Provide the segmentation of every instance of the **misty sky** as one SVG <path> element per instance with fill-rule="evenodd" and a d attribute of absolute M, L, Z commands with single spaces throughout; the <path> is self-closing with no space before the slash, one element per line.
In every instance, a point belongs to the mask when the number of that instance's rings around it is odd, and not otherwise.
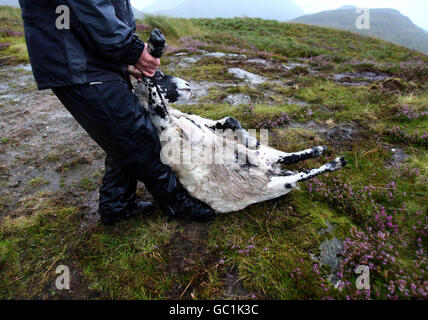
<path fill-rule="evenodd" d="M 335 9 L 344 5 L 352 5 L 365 8 L 394 8 L 399 10 L 406 16 L 410 17 L 415 24 L 427 30 L 428 30 L 428 0 L 347 0 L 293 0 L 306 14 L 327 10 Z M 131 0 L 131 2 L 136 8 L 141 9 L 155 2 L 157 0 Z"/>

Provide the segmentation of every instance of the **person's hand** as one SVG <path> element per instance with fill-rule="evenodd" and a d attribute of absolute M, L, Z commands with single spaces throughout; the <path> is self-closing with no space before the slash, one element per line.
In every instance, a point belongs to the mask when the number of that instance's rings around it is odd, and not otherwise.
<path fill-rule="evenodd" d="M 135 68 L 139 71 L 145 76 L 149 77 L 153 77 L 157 69 L 160 65 L 160 59 L 155 58 L 151 56 L 147 49 L 148 46 L 146 45 L 143 52 L 136 65 L 135 64 Z"/>
<path fill-rule="evenodd" d="M 142 82 L 142 73 L 135 67 L 131 65 L 129 65 L 127 69 L 127 72 L 136 79 L 137 79 L 138 82 Z"/>

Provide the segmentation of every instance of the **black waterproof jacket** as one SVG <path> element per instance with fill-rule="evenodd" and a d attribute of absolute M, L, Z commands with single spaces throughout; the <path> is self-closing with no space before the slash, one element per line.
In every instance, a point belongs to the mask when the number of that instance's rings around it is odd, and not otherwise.
<path fill-rule="evenodd" d="M 135 65 L 144 50 L 144 44 L 135 34 L 135 21 L 129 0 L 19 0 L 22 10 L 26 40 L 34 75 L 39 89 L 59 87 L 103 81 L 123 79 L 126 75 L 126 65 Z M 65 12 L 56 9 L 62 5 L 68 6 L 70 14 L 70 29 L 58 29 L 56 21 Z"/>

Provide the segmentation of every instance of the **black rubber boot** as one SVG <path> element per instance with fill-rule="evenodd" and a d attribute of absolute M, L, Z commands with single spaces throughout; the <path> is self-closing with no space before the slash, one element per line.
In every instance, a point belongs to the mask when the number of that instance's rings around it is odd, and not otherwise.
<path fill-rule="evenodd" d="M 141 216 L 148 216 L 154 212 L 156 207 L 154 206 L 152 202 L 136 202 L 130 209 L 126 210 L 121 214 L 107 215 L 100 211 L 102 225 L 103 224 L 107 226 L 111 226 L 121 221 Z"/>
<path fill-rule="evenodd" d="M 129 211 L 124 215 L 123 219 L 128 219 L 140 216 L 148 216 L 153 213 L 155 212 L 156 208 L 152 202 L 137 202 L 135 208 Z"/>
<path fill-rule="evenodd" d="M 164 212 L 168 215 L 170 220 L 177 218 L 185 219 L 198 222 L 208 222 L 213 220 L 217 216 L 214 210 L 206 204 L 198 200 L 193 198 L 183 189 L 179 194 L 175 197 L 173 202 L 167 205 L 163 206 Z"/>

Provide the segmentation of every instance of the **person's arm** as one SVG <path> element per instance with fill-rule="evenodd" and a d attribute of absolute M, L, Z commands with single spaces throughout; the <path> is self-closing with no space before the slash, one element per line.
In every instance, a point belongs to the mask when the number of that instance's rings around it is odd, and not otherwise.
<path fill-rule="evenodd" d="M 98 49 L 100 54 L 114 60 L 123 60 L 129 65 L 135 65 L 145 76 L 152 76 L 160 63 L 159 59 L 155 59 L 149 54 L 145 45 L 134 32 L 133 25 L 129 26 L 117 17 L 111 0 L 67 0 L 69 5 L 70 9 L 91 38 Z"/>
<path fill-rule="evenodd" d="M 100 54 L 105 56 L 113 60 L 123 60 L 132 65 L 137 63 L 138 60 L 143 52 L 144 44 L 134 33 L 132 26 L 128 26 L 116 16 L 115 9 L 111 0 L 67 0 L 70 8 L 79 22 L 90 36 L 98 49 Z"/>

